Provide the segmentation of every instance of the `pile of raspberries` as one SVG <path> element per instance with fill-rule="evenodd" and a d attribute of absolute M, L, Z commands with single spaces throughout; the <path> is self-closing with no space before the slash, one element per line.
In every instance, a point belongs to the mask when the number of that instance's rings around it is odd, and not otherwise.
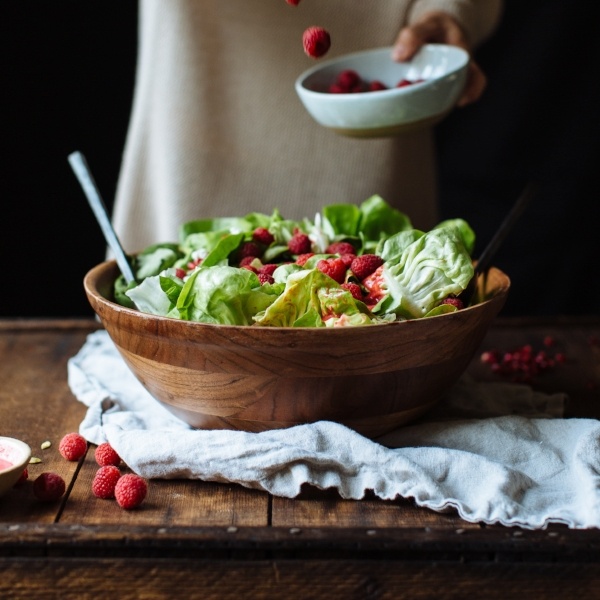
<path fill-rule="evenodd" d="M 147 480 L 133 473 L 122 474 L 120 467 L 122 462 L 116 451 L 107 443 L 102 443 L 95 449 L 95 459 L 99 467 L 91 486 L 92 492 L 96 497 L 104 499 L 114 499 L 121 508 L 128 510 L 138 507 L 145 499 L 148 489 Z M 45 502 L 51 502 L 59 500 L 66 493 L 66 485 L 64 480 L 57 472 L 43 472 L 33 482 L 33 493 L 38 500 Z M 80 461 L 85 455 L 88 448 L 87 440 L 78 433 L 74 432 L 65 435 L 61 440 L 59 446 L 59 451 L 62 457 L 69 461 Z M 28 478 L 28 472 L 26 468 L 15 485 L 22 485 Z"/>

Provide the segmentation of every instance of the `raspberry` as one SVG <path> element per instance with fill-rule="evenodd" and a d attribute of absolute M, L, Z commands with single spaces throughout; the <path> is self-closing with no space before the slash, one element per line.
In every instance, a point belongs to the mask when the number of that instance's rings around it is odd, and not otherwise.
<path fill-rule="evenodd" d="M 377 80 L 373 80 L 375 81 L 370 82 L 368 86 L 368 91 L 380 91 L 388 89 L 383 83 Z"/>
<path fill-rule="evenodd" d="M 280 266 L 277 264 L 271 263 L 267 263 L 259 268 L 258 270 L 259 274 L 273 275 L 274 271 Z"/>
<path fill-rule="evenodd" d="M 121 477 L 121 471 L 117 466 L 111 465 L 107 465 L 105 466 L 101 466 L 96 473 L 92 482 L 91 488 L 94 495 L 99 498 L 106 499 L 115 498 L 115 488 L 118 481 Z"/>
<path fill-rule="evenodd" d="M 288 248 L 291 253 L 297 255 L 308 253 L 311 251 L 311 242 L 309 236 L 299 231 L 296 231 L 288 243 Z"/>
<path fill-rule="evenodd" d="M 346 254 L 356 254 L 356 250 L 352 244 L 348 242 L 335 242 L 326 247 L 325 253 L 332 254 L 337 254 L 341 255 Z"/>
<path fill-rule="evenodd" d="M 335 83 L 342 89 L 347 92 L 351 90 L 357 86 L 361 85 L 362 81 L 359 75 L 356 71 L 350 69 L 346 69 L 338 74 Z"/>
<path fill-rule="evenodd" d="M 341 254 L 340 256 L 341 260 L 343 260 L 347 268 L 350 268 L 352 262 L 356 257 L 357 256 L 354 253 L 350 254 Z"/>
<path fill-rule="evenodd" d="M 251 263 L 258 257 L 254 256 L 246 256 L 241 259 L 239 263 L 239 267 L 242 267 L 251 266 Z"/>
<path fill-rule="evenodd" d="M 254 230 L 252 237 L 254 242 L 260 244 L 267 246 L 269 246 L 275 239 L 272 233 L 266 228 L 262 227 L 259 227 Z"/>
<path fill-rule="evenodd" d="M 253 258 L 261 256 L 262 252 L 261 248 L 254 242 L 244 242 L 238 250 L 238 258 L 241 260 L 247 257 L 253 257 Z"/>
<path fill-rule="evenodd" d="M 175 275 L 180 279 L 184 279 L 184 278 L 187 274 L 187 273 L 184 269 L 178 268 L 176 268 L 176 270 Z"/>
<path fill-rule="evenodd" d="M 273 284 L 275 280 L 274 280 L 273 276 L 266 273 L 263 273 L 259 272 L 258 274 L 258 278 L 261 284 L 262 285 L 266 283 Z"/>
<path fill-rule="evenodd" d="M 25 468 L 17 481 L 14 485 L 14 486 L 18 486 L 25 482 L 28 478 L 28 472 L 27 468 Z"/>
<path fill-rule="evenodd" d="M 37 477 L 33 483 L 33 493 L 39 500 L 47 502 L 58 500 L 65 493 L 66 489 L 65 482 L 61 476 L 55 473 L 49 472 L 44 472 Z"/>
<path fill-rule="evenodd" d="M 146 497 L 147 491 L 147 484 L 145 479 L 135 474 L 127 474 L 120 477 L 116 484 L 114 492 L 118 505 L 125 509 L 132 509 L 140 505 Z"/>
<path fill-rule="evenodd" d="M 327 259 L 318 260 L 317 267 L 318 269 L 330 277 L 335 281 L 340 284 L 344 282 L 347 268 L 343 260 L 339 258 L 331 258 Z"/>
<path fill-rule="evenodd" d="M 87 442 L 83 436 L 74 432 L 65 435 L 60 442 L 59 449 L 60 454 L 66 459 L 70 461 L 77 461 L 84 456 L 87 450 Z"/>
<path fill-rule="evenodd" d="M 313 256 L 314 256 L 314 253 L 310 252 L 308 253 L 300 254 L 297 258 L 295 262 L 300 266 L 304 266 L 309 259 Z"/>
<path fill-rule="evenodd" d="M 196 258 L 193 260 L 188 262 L 187 267 L 188 270 L 194 270 L 200 263 L 201 265 L 202 259 L 200 258 Z"/>
<path fill-rule="evenodd" d="M 318 58 L 326 54 L 330 48 L 331 44 L 330 35 L 323 27 L 311 26 L 304 31 L 302 39 L 303 43 L 304 51 L 309 57 Z"/>
<path fill-rule="evenodd" d="M 361 281 L 373 273 L 383 264 L 383 260 L 380 256 L 373 254 L 363 254 L 365 255 L 358 256 L 353 260 L 350 267 L 355 276 Z"/>
<path fill-rule="evenodd" d="M 290 4 L 288 5 L 297 6 L 300 2 L 300 0 L 286 0 L 286 3 Z"/>
<path fill-rule="evenodd" d="M 102 443 L 96 448 L 95 453 L 95 459 L 98 465 L 102 466 L 106 466 L 110 465 L 117 466 L 121 463 L 121 459 L 117 452 L 115 451 L 109 443 Z"/>
<path fill-rule="evenodd" d="M 453 296 L 448 296 L 441 301 L 441 304 L 448 304 L 454 306 L 459 310 L 463 309 L 464 308 L 464 304 L 460 298 Z"/>
<path fill-rule="evenodd" d="M 353 297 L 357 300 L 362 300 L 363 296 L 361 288 L 358 284 L 351 282 L 341 284 L 342 288 L 350 292 Z"/>

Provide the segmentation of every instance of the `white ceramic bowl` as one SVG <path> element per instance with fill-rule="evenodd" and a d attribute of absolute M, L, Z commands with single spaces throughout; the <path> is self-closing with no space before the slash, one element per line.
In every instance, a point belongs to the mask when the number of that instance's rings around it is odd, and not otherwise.
<path fill-rule="evenodd" d="M 31 456 L 31 450 L 29 446 L 23 442 L 14 438 L 6 437 L 0 437 L 0 496 L 13 487 L 27 466 Z"/>
<path fill-rule="evenodd" d="M 295 87 L 300 99 L 311 116 L 320 124 L 341 134 L 360 137 L 378 137 L 395 135 L 439 122 L 453 109 L 465 85 L 469 60 L 468 54 L 458 47 L 441 44 L 424 45 L 411 61 L 399 63 L 391 59 L 392 47 L 375 49 L 343 56 L 321 63 L 305 72 L 296 80 Z M 350 93 L 329 93 L 328 88 L 340 72 L 348 69 L 356 71 L 365 81 L 379 80 L 390 89 L 374 92 Z M 394 87 L 403 79 L 424 81 L 403 87 Z"/>

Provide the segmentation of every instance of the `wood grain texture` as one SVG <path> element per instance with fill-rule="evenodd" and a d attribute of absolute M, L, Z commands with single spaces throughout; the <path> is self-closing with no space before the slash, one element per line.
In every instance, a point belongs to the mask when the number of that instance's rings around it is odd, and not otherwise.
<path fill-rule="evenodd" d="M 589 598 L 600 598 L 600 576 L 596 565 L 571 563 L 559 566 L 535 563 L 423 562 L 408 562 L 388 560 L 363 562 L 343 560 L 283 560 L 229 561 L 226 565 L 219 561 L 186 559 L 168 563 L 159 558 L 139 559 L 115 559 L 103 558 L 38 559 L 31 561 L 15 558 L 6 560 L 6 569 L 0 581 L 0 597 L 15 599 L 25 598 L 74 599 L 111 598 L 130 599 L 145 598 L 158 600 L 175 598 L 224 600 L 246 598 L 271 600 L 276 599 L 301 598 L 305 600 L 337 599 L 352 600 L 462 600 L 466 598 L 560 600 L 575 598 L 582 594 Z"/>
<path fill-rule="evenodd" d="M 57 442 L 64 433 L 76 429 L 86 409 L 69 393 L 65 366 L 97 324 L 91 320 L 87 326 L 32 321 L 23 326 L 0 322 L 0 426 L 3 434 L 23 438 L 35 449 L 47 438 L 53 445 L 42 453 L 43 464 L 31 470 L 57 470 L 65 476 L 70 489 L 63 502 L 45 505 L 32 498 L 30 482 L 0 498 L 0 598 L 191 598 L 319 598 L 396 599 L 533 598 L 542 600 L 600 596 L 600 533 L 596 530 L 570 530 L 560 525 L 537 531 L 467 524 L 451 513 L 440 514 L 416 507 L 408 500 L 386 502 L 368 497 L 360 501 L 344 501 L 334 492 L 305 489 L 297 499 L 276 498 L 237 486 L 189 481 L 152 481 L 147 510 L 121 511 L 111 502 L 94 499 L 88 492 L 95 467 L 91 447 L 81 467 L 58 457 Z M 555 349 L 566 352 L 567 362 L 533 381 L 535 389 L 568 392 L 570 416 L 600 417 L 600 320 L 565 320 L 558 318 L 551 321 L 501 320 L 491 328 L 479 349 L 515 347 L 527 343 L 542 345 L 546 336 L 554 337 Z M 476 356 L 467 371 L 479 380 L 499 380 Z"/>
<path fill-rule="evenodd" d="M 365 327 L 317 328 L 290 328 L 211 325 L 153 316 L 120 306 L 110 301 L 117 268 L 113 261 L 96 266 L 87 274 L 84 283 L 88 299 L 131 370 L 156 399 L 177 416 L 194 427 L 256 431 L 286 427 L 321 420 L 340 422 L 369 437 L 380 435 L 418 417 L 431 408 L 462 374 L 505 301 L 510 285 L 507 275 L 493 268 L 479 290 L 484 301 L 466 309 L 437 317 Z"/>

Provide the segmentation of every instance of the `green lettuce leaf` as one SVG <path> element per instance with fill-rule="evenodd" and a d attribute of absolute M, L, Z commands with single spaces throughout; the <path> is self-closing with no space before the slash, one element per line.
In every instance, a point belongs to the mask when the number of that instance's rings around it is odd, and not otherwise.
<path fill-rule="evenodd" d="M 382 286 L 387 292 L 386 298 L 380 302 L 374 310 L 378 314 L 382 312 L 392 313 L 408 319 L 423 317 L 450 294 L 458 295 L 465 289 L 473 275 L 474 271 L 471 259 L 460 237 L 454 228 L 442 228 L 432 230 L 419 238 L 405 249 L 397 264 L 389 266 L 385 263 L 382 273 L 383 282 Z"/>

